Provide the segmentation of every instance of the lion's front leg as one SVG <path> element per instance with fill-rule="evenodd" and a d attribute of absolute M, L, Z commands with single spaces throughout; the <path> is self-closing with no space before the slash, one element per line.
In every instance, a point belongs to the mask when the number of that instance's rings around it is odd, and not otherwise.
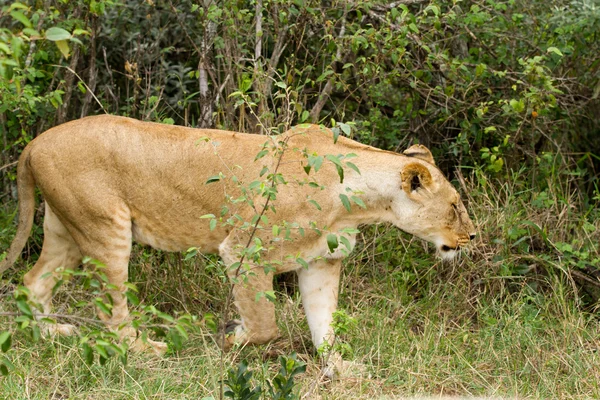
<path fill-rule="evenodd" d="M 227 322 L 225 343 L 220 343 L 226 350 L 235 344 L 261 344 L 266 343 L 278 337 L 279 333 L 275 317 L 275 304 L 266 298 L 265 293 L 272 293 L 273 287 L 273 273 L 265 273 L 262 268 L 255 268 L 248 271 L 229 271 L 233 286 L 233 296 L 241 319 Z"/>
<path fill-rule="evenodd" d="M 318 349 L 326 342 L 331 347 L 334 343 L 334 333 L 331 325 L 337 306 L 341 265 L 341 259 L 329 260 L 322 259 L 311 263 L 307 269 L 302 268 L 297 271 L 302 302 L 311 333 L 314 346 Z M 324 361 L 326 361 L 325 374 L 332 379 L 342 368 L 342 360 L 338 353 L 329 351 L 324 354 Z"/>

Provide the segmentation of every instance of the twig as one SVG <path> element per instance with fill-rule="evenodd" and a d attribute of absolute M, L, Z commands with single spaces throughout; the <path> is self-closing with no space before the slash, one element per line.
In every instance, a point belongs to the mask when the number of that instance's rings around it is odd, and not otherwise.
<path fill-rule="evenodd" d="M 119 100 L 112 90 L 112 87 L 114 87 L 113 73 L 108 63 L 106 51 L 106 49 L 103 45 L 102 49 L 104 61 L 107 72 L 110 79 L 110 86 L 107 85 L 106 88 L 107 91 L 115 102 L 115 110 L 119 110 Z"/>
<path fill-rule="evenodd" d="M 254 225 L 246 244 L 245 249 L 249 248 L 256 233 L 262 217 L 268 208 L 272 196 L 267 196 L 266 201 Z M 287 147 L 287 143 L 291 136 L 287 136 L 282 143 L 282 148 L 276 163 L 275 168 L 272 174 L 270 185 L 272 189 L 276 184 L 275 180 L 284 154 Z M 233 301 L 233 293 L 236 282 L 232 281 L 226 300 L 223 314 L 226 321 L 228 318 L 229 310 Z M 224 371 L 224 353 L 226 334 L 224 327 L 221 333 L 221 345 L 220 370 Z M 238 278 L 246 256 L 245 252 L 240 256 L 239 264 L 235 271 L 235 278 Z M 220 382 L 220 398 L 223 399 L 224 393 L 224 383 L 222 379 Z"/>
<path fill-rule="evenodd" d="M 102 111 L 106 114 L 108 114 L 106 110 L 104 108 L 102 104 L 81 77 L 73 70 L 70 67 L 53 64 L 52 66 L 60 68 L 64 68 L 76 76 L 91 94 L 92 96 L 98 104 L 102 109 Z"/>
<path fill-rule="evenodd" d="M 8 168 L 9 168 L 18 164 L 18 161 L 16 161 L 3 165 L 4 166 L 0 167 L 0 171 L 1 170 Z"/>

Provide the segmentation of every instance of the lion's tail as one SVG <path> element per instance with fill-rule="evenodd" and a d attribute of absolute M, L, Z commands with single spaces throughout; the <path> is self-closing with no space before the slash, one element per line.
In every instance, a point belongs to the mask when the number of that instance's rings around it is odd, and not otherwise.
<path fill-rule="evenodd" d="M 17 181 L 19 212 L 19 218 L 17 232 L 4 260 L 0 261 L 0 276 L 7 269 L 13 265 L 25 246 L 30 234 L 33 224 L 35 208 L 35 181 L 30 169 L 29 150 L 30 149 L 26 148 L 19 159 L 17 170 Z"/>

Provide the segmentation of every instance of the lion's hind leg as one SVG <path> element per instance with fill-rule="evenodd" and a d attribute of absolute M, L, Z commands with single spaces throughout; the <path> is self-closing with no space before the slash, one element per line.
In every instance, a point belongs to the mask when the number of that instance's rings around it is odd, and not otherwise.
<path fill-rule="evenodd" d="M 273 290 L 273 272 L 266 272 L 262 267 L 258 267 L 251 264 L 246 264 L 236 268 L 229 268 L 228 274 L 233 286 L 234 302 L 240 316 L 239 320 L 227 321 L 225 328 L 225 339 L 222 343 L 222 337 L 218 338 L 218 344 L 227 350 L 235 344 L 241 345 L 250 344 L 264 344 L 280 336 L 276 321 L 275 312 L 275 303 L 269 297 Z M 236 253 L 229 248 L 227 241 L 220 247 L 220 253 L 226 265 L 235 265 Z"/>
<path fill-rule="evenodd" d="M 136 329 L 129 325 L 129 311 L 125 294 L 126 288 L 125 283 L 128 279 L 128 268 L 132 244 L 132 222 L 128 208 L 124 205 L 104 214 L 104 218 L 95 217 L 93 221 L 86 221 L 86 234 L 75 237 L 83 254 L 88 256 L 104 265 L 100 272 L 104 274 L 111 287 L 106 293 L 110 298 L 111 307 L 110 314 L 106 314 L 103 310 L 98 309 L 98 315 L 109 330 L 117 331 L 122 340 L 130 341 L 130 347 L 136 351 L 150 351 L 159 355 L 163 354 L 167 349 L 167 344 L 147 339 L 143 342 Z"/>
<path fill-rule="evenodd" d="M 58 268 L 73 269 L 81 263 L 81 254 L 77 245 L 67 230 L 47 203 L 45 206 L 44 237 L 41 255 L 34 266 L 24 277 L 24 282 L 30 293 L 30 300 L 41 305 L 40 311 L 44 314 L 49 314 L 51 310 L 51 300 L 54 288 L 59 278 L 55 273 Z M 71 335 L 76 331 L 75 326 L 68 324 L 54 324 L 44 323 L 40 326 L 45 333 L 52 334 Z"/>

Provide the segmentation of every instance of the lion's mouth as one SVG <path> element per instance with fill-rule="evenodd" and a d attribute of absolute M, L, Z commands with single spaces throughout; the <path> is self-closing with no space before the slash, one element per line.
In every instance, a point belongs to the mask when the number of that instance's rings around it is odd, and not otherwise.
<path fill-rule="evenodd" d="M 460 247 L 458 246 L 452 247 L 447 245 L 443 245 L 439 247 L 438 255 L 444 260 L 445 260 L 451 261 L 457 258 L 460 252 Z"/>
<path fill-rule="evenodd" d="M 459 249 L 459 247 L 451 247 L 446 245 L 442 245 L 441 248 L 442 251 L 444 252 L 455 251 Z"/>

